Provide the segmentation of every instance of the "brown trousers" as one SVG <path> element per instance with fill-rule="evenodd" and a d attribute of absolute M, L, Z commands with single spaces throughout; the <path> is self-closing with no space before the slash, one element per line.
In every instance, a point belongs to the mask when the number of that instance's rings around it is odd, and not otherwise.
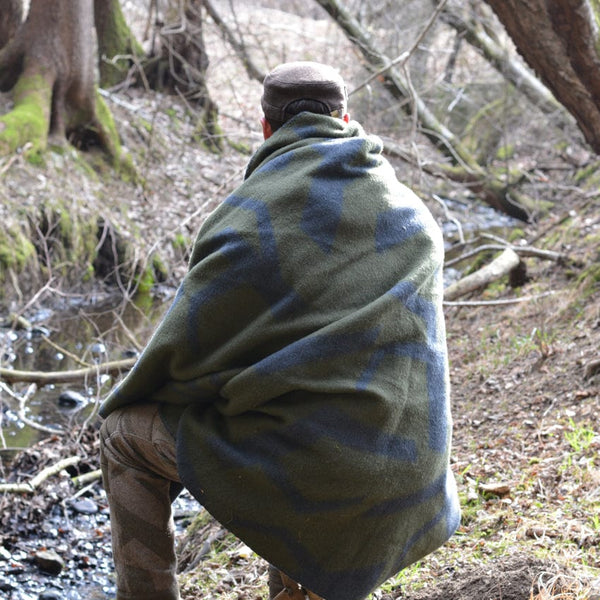
<path fill-rule="evenodd" d="M 113 556 L 116 574 L 117 600 L 179 600 L 176 572 L 177 566 L 171 502 L 181 489 L 175 454 L 175 441 L 163 424 L 156 404 L 139 404 L 116 410 L 104 420 L 100 432 L 102 474 L 110 510 Z M 271 566 L 269 578 L 270 598 L 280 600 L 322 600 Z"/>

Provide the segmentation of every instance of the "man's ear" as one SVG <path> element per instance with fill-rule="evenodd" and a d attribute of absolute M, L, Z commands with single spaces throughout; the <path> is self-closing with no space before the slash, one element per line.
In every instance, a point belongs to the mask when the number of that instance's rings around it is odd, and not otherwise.
<path fill-rule="evenodd" d="M 350 115 L 347 113 L 345 113 L 342 118 L 343 121 L 347 123 L 348 123 L 350 119 Z"/>
<path fill-rule="evenodd" d="M 266 119 L 264 116 L 262 119 L 261 117 L 261 122 L 263 133 L 264 140 L 266 140 L 270 137 L 272 136 L 273 132 L 270 124 Z"/>

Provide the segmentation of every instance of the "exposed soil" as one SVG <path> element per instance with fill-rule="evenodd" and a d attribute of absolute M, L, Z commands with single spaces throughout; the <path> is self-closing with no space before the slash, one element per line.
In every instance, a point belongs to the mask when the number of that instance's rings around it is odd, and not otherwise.
<path fill-rule="evenodd" d="M 505 279 L 464 299 L 475 304 L 446 307 L 453 393 L 454 437 L 453 466 L 461 496 L 464 517 L 459 532 L 445 546 L 374 593 L 373 599 L 447 600 L 598 600 L 600 593 L 600 370 L 593 365 L 600 357 L 600 289 L 597 276 L 600 259 L 600 226 L 595 191 L 578 186 L 576 170 L 592 160 L 576 131 L 568 131 L 570 152 L 561 151 L 551 142 L 533 147 L 529 129 L 521 140 L 521 165 L 527 165 L 536 197 L 550 205 L 537 222 L 520 226 L 519 240 L 563 255 L 562 261 L 526 257 L 527 281 L 514 290 Z M 222 156 L 209 153 L 191 142 L 195 122 L 177 99 L 131 89 L 112 94 L 107 101 L 145 182 L 143 187 L 108 177 L 89 177 L 62 156 L 51 154 L 45 168 L 33 167 L 17 156 L 0 164 L 0 192 L 3 198 L 20 198 L 23 206 L 59 196 L 104 203 L 127 237 L 133 231 L 144 231 L 142 254 L 159 247 L 169 264 L 169 277 L 163 286 L 172 289 L 185 270 L 186 252 L 171 245 L 177 233 L 185 232 L 189 244 L 206 215 L 240 179 L 249 156 L 228 145 Z M 182 539 L 182 593 L 185 600 L 266 598 L 266 564 L 210 520 Z M 1 548 L 0 562 L 5 570 L 34 569 L 31 543 L 51 514 L 79 492 L 69 476 L 49 479 L 32 496 L 0 497 Z M 294 18 L 273 10 L 268 21 L 277 25 L 265 33 L 264 19 L 239 13 L 240 20 L 250 22 L 261 53 L 278 63 L 311 38 L 313 57 L 333 61 L 343 58 L 342 71 L 359 82 L 363 78 L 355 51 L 336 36 L 326 22 Z M 209 85 L 222 104 L 221 121 L 226 139 L 255 148 L 260 141 L 257 125 L 260 84 L 246 79 L 215 30 L 206 35 L 214 56 Z M 100 515 L 87 533 L 76 527 L 55 534 L 72 577 L 56 579 L 65 598 L 82 583 L 76 571 L 105 570 L 109 531 L 99 482 L 82 494 L 96 502 Z M 84 459 L 68 473 L 73 476 L 97 468 L 95 425 L 79 441 L 49 438 L 14 462 L 10 473 L 3 466 L 2 479 L 22 480 L 61 457 L 79 453 Z M 399 177 L 417 188 L 446 231 L 449 246 L 456 242 L 447 214 L 432 198 L 432 193 L 473 201 L 467 192 L 432 179 L 405 164 L 396 163 Z M 37 297 L 37 304 L 64 302 L 66 290 L 50 286 Z M 462 222 L 469 236 L 469 209 L 448 215 Z M 17 297 L 10 308 L 23 309 L 29 300 Z M 87 597 L 107 598 L 101 585 Z M 481 302 L 511 301 L 513 303 L 476 305 Z M 21 548 L 21 566 L 12 557 Z M 77 299 L 91 304 L 96 295 Z M 507 238 L 515 228 L 501 230 Z"/>

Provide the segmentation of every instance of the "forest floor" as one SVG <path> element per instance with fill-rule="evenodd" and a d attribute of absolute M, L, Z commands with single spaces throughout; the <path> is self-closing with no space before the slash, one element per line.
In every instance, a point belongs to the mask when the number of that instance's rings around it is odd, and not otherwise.
<path fill-rule="evenodd" d="M 579 188 L 574 175 L 591 158 L 587 154 L 574 166 L 572 154 L 559 156 L 555 149 L 542 148 L 523 159 L 533 174 L 541 164 L 553 163 L 537 193 L 547 206 L 538 221 L 502 229 L 514 241 L 561 254 L 561 260 L 547 260 L 534 255 L 522 258 L 527 268 L 527 282 L 513 289 L 504 278 L 446 308 L 454 425 L 452 467 L 458 483 L 463 517 L 459 531 L 440 549 L 386 583 L 372 595 L 372 600 L 596 600 L 600 599 L 600 375 L 595 363 L 600 357 L 600 222 L 597 191 Z M 260 84 L 232 77 L 230 59 L 224 51 L 212 68 L 212 84 L 217 100 L 235 98 L 221 113 L 225 136 L 236 141 L 217 156 L 190 142 L 194 121 L 176 100 L 131 89 L 110 95 L 107 101 L 143 179 L 141 186 L 104 175 L 94 176 L 72 164 L 64 154 L 49 153 L 45 166 L 31 166 L 19 156 L 0 163 L 1 218 L 5 220 L 10 200 L 16 199 L 15 213 L 37 203 L 58 198 L 101 204 L 124 231 L 144 233 L 142 252 L 162 248 L 171 270 L 167 285 L 175 286 L 185 270 L 185 254 L 172 243 L 182 233 L 189 245 L 206 214 L 240 181 L 248 156 L 237 143 L 241 138 L 249 151 L 260 143 L 258 129 Z M 250 600 L 266 598 L 266 563 L 204 514 L 192 533 L 182 534 L 180 550 L 183 600 Z M 43 522 L 48 510 L 79 492 L 68 479 L 61 478 L 58 484 L 48 480 L 31 496 L 0 496 L 0 519 L 3 529 L 0 563 L 11 569 L 10 555 L 27 520 L 29 533 Z M 71 452 L 84 452 L 83 471 L 97 468 L 97 439 L 94 425 L 77 441 L 49 437 L 12 464 L 17 471 L 2 470 L 4 480 L 20 480 Z M 327 51 L 306 58 L 334 59 L 344 55 L 323 23 L 316 34 L 283 20 L 277 20 L 284 34 L 327 41 Z M 420 182 L 419 192 L 430 199 L 437 182 L 422 183 L 423 175 L 400 163 L 398 175 L 409 184 Z M 55 288 L 54 283 L 36 297 L 36 302 L 63 299 L 68 290 Z M 444 226 L 448 216 L 435 201 L 427 204 Z M 18 298 L 11 309 L 28 305 L 28 298 Z M 282 45 L 271 56 L 287 57 Z M 96 533 L 108 540 L 105 523 Z M 213 50 L 219 44 L 207 34 Z M 97 483 L 88 493 L 100 494 Z M 260 32 L 258 15 L 253 31 Z"/>

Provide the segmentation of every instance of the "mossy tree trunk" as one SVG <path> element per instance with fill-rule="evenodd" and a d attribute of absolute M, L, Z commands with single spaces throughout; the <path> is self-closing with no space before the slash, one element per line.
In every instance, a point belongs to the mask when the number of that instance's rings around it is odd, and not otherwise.
<path fill-rule="evenodd" d="M 119 0 L 94 0 L 94 18 L 98 41 L 100 87 L 109 88 L 116 86 L 126 80 L 131 67 L 143 60 L 145 53 L 128 26 L 122 12 Z"/>
<path fill-rule="evenodd" d="M 9 154 L 21 147 L 28 146 L 27 152 L 34 155 L 45 150 L 49 137 L 60 143 L 67 139 L 80 146 L 100 145 L 113 157 L 117 157 L 119 145 L 112 118 L 103 111 L 104 119 L 98 119 L 96 93 L 94 81 L 93 0 L 54 0 L 51 5 L 43 0 L 32 0 L 27 19 L 0 53 L 0 91 L 13 91 L 14 109 L 0 118 L 0 154 Z"/>

